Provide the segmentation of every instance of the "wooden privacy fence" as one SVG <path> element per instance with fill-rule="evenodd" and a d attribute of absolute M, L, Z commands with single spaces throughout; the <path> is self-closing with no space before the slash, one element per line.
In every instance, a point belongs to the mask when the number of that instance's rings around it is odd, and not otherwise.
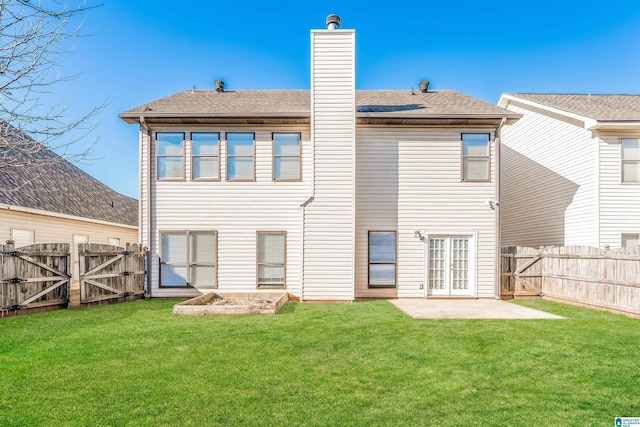
<path fill-rule="evenodd" d="M 633 314 L 640 315 L 640 246 L 626 248 L 604 249 L 588 247 L 550 247 L 537 249 L 518 247 L 502 248 L 502 264 L 501 293 L 504 298 L 540 295 L 553 299 Z"/>
<path fill-rule="evenodd" d="M 127 244 L 125 248 L 99 244 L 78 244 L 80 278 L 80 303 L 85 304 L 111 300 L 136 299 L 144 296 L 145 264 L 145 253 L 139 244 Z"/>
<path fill-rule="evenodd" d="M 26 311 L 36 311 L 65 306 L 69 302 L 70 274 L 70 244 L 53 243 L 49 244 L 36 244 L 16 249 L 13 241 L 9 240 L 6 245 L 0 245 L 0 317 L 19 310 Z"/>

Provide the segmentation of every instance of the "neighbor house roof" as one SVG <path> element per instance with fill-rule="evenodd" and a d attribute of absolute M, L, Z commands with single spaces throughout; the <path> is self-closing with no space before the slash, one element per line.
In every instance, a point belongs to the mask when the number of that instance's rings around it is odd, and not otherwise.
<path fill-rule="evenodd" d="M 17 161 L 15 166 L 0 166 L 0 204 L 23 207 L 132 226 L 138 226 L 138 204 L 137 200 L 118 193 L 43 146 L 33 154 L 35 161 L 30 163 Z M 0 148 L 0 157 L 7 155 L 22 156 L 18 153 L 10 153 L 11 144 L 18 144 L 25 140 L 32 145 L 37 144 L 22 132 L 3 123 L 2 128 Z"/>
<path fill-rule="evenodd" d="M 616 121 L 619 126 L 621 122 L 640 123 L 640 95 L 618 95 L 596 94 L 543 94 L 521 93 L 508 93 L 503 95 L 498 105 L 504 107 L 511 101 L 521 102 L 549 110 L 585 121 L 587 127 L 595 127 Z"/>
<path fill-rule="evenodd" d="M 311 113 L 310 90 L 264 90 L 230 91 L 218 92 L 214 90 L 188 90 L 145 104 L 121 113 L 120 117 L 130 123 L 137 123 L 142 116 L 146 119 L 162 119 L 183 117 L 198 118 L 212 117 L 225 118 L 251 117 L 256 118 L 297 118 L 309 120 Z M 496 106 L 457 92 L 448 90 L 430 91 L 426 93 L 409 90 L 369 90 L 356 92 L 356 117 L 371 118 L 372 117 L 406 119 L 433 118 L 500 118 L 505 117 L 518 119 L 519 115 Z"/>

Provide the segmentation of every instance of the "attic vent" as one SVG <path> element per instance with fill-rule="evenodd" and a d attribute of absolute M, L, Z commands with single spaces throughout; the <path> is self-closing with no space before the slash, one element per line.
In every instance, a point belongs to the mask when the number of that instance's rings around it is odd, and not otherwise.
<path fill-rule="evenodd" d="M 340 19 L 338 15 L 332 14 L 327 17 L 326 22 L 327 29 L 332 30 L 336 29 L 340 27 Z"/>
<path fill-rule="evenodd" d="M 215 90 L 218 92 L 224 92 L 224 90 L 225 84 L 223 80 L 215 80 L 214 83 Z"/>
<path fill-rule="evenodd" d="M 427 93 L 428 91 L 429 85 L 429 81 L 425 80 L 421 80 L 419 84 L 419 88 L 421 93 Z"/>

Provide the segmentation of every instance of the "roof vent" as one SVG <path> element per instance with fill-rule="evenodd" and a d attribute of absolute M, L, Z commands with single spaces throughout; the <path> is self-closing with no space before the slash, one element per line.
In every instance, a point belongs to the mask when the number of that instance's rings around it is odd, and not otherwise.
<path fill-rule="evenodd" d="M 339 16 L 335 14 L 330 14 L 326 19 L 326 23 L 327 29 L 332 30 L 338 29 L 340 26 L 340 20 Z"/>
<path fill-rule="evenodd" d="M 225 84 L 223 80 L 215 80 L 214 83 L 214 85 L 216 92 L 224 92 L 224 90 Z"/>
<path fill-rule="evenodd" d="M 427 93 L 428 91 L 429 85 L 429 81 L 427 80 L 423 80 L 419 82 L 419 88 L 421 93 Z"/>

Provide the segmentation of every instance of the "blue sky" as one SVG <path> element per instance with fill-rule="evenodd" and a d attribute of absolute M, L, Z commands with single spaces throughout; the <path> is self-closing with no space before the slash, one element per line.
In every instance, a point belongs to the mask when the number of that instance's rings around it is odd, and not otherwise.
<path fill-rule="evenodd" d="M 210 89 L 215 79 L 222 78 L 229 89 L 309 89 L 309 30 L 323 28 L 327 14 L 336 13 L 342 18 L 342 28 L 356 29 L 356 89 L 411 89 L 422 79 L 430 80 L 432 89 L 452 89 L 495 104 L 503 92 L 598 93 L 619 93 L 640 94 L 640 0 L 578 1 L 574 0 L 396 1 L 334 1 L 224 2 L 193 0 L 181 2 L 158 0 L 104 0 L 104 6 L 87 14 L 84 30 L 95 35 L 77 41 L 73 51 L 62 59 L 61 72 L 68 75 L 80 73 L 79 77 L 55 87 L 51 97 L 68 104 L 70 116 L 78 116 L 107 99 L 111 102 L 94 120 L 96 128 L 82 144 L 96 142 L 93 159 L 78 166 L 119 192 L 137 198 L 138 160 L 137 127 L 120 121 L 117 113 L 191 87 Z"/>

